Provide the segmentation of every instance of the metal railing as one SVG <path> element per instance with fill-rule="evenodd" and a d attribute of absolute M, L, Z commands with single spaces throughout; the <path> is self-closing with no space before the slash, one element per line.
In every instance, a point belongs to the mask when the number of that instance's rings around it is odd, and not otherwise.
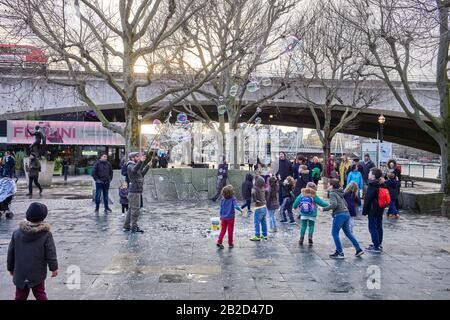
<path fill-rule="evenodd" d="M 400 163 L 402 167 L 402 174 L 408 175 L 412 177 L 426 178 L 439 179 L 441 178 L 441 164 L 426 163 L 422 164 L 418 163 Z"/>

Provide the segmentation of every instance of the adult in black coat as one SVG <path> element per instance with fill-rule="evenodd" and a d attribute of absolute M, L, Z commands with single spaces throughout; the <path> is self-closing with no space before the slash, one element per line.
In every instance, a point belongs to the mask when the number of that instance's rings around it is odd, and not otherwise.
<path fill-rule="evenodd" d="M 365 195 L 365 199 L 362 214 L 368 216 L 368 226 L 372 241 L 372 245 L 367 248 L 367 251 L 371 251 L 373 252 L 380 253 L 382 248 L 383 234 L 383 225 L 382 221 L 384 212 L 384 208 L 380 208 L 378 203 L 378 199 L 379 189 L 384 186 L 384 181 L 381 170 L 377 168 L 373 168 L 369 173 L 368 180 L 368 187 Z"/>
<path fill-rule="evenodd" d="M 286 154 L 285 152 L 280 152 L 279 155 L 279 165 L 278 170 L 276 174 L 276 176 L 282 184 L 282 182 L 289 176 L 293 176 L 293 170 L 291 162 L 287 159 Z M 281 193 L 282 188 L 280 188 L 279 195 L 279 199 L 280 205 L 281 205 L 283 201 L 282 196 L 282 191 Z"/>
<path fill-rule="evenodd" d="M 108 161 L 107 153 L 103 153 L 98 161 L 93 166 L 92 176 L 95 182 L 96 186 L 96 194 L 95 199 L 96 205 L 95 212 L 99 211 L 101 196 L 103 193 L 103 200 L 105 208 L 105 213 L 112 212 L 108 205 L 109 197 L 109 193 L 110 183 L 113 178 L 113 172 L 112 165 Z"/>

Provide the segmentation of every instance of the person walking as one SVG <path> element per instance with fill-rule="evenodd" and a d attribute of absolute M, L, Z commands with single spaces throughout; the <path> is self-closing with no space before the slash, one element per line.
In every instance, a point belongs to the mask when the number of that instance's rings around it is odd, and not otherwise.
<path fill-rule="evenodd" d="M 33 192 L 33 183 L 38 187 L 40 196 L 42 194 L 43 190 L 39 182 L 39 174 L 41 170 L 41 165 L 39 160 L 33 152 L 30 156 L 29 163 L 26 167 L 28 174 L 29 181 L 28 186 L 29 191 L 27 195 L 28 196 L 32 196 Z"/>
<path fill-rule="evenodd" d="M 7 259 L 7 269 L 13 278 L 13 282 L 16 288 L 15 300 L 27 300 L 31 289 L 36 300 L 49 300 L 45 291 L 45 280 L 47 276 L 47 266 L 51 273 L 51 277 L 56 277 L 58 274 L 58 265 L 56 249 L 52 234 L 50 230 L 50 225 L 44 222 L 48 212 L 47 207 L 43 204 L 35 202 L 30 204 L 26 212 L 26 220 L 20 222 L 18 229 L 14 231 L 8 248 Z"/>
<path fill-rule="evenodd" d="M 125 231 L 130 231 L 130 229 L 132 233 L 143 233 L 144 231 L 138 227 L 138 221 L 140 213 L 142 192 L 143 193 L 144 178 L 150 167 L 149 164 L 144 165 L 146 160 L 145 154 L 141 156 L 139 152 L 131 152 L 129 155 L 129 161 L 127 164 L 127 168 L 128 176 L 130 181 L 129 188 L 129 193 L 128 197 L 129 201 L 129 209 L 127 213 L 126 218 L 123 229 Z"/>
<path fill-rule="evenodd" d="M 362 165 L 363 169 L 363 181 L 364 185 L 363 190 L 363 196 L 364 198 L 367 189 L 368 183 L 368 176 L 371 169 L 375 167 L 375 165 L 371 159 L 370 160 L 370 156 L 367 152 L 364 156 L 364 160 Z"/>
<path fill-rule="evenodd" d="M 253 186 L 253 175 L 249 173 L 247 173 L 245 177 L 245 181 L 242 184 L 241 189 L 242 193 L 242 197 L 245 201 L 245 203 L 241 205 L 241 209 L 243 209 L 247 208 L 247 215 L 248 215 L 252 214 L 251 207 L 251 201 L 252 197 L 251 194 Z"/>
<path fill-rule="evenodd" d="M 125 216 L 127 211 L 129 210 L 129 205 L 128 194 L 129 196 L 128 183 L 125 181 L 123 181 L 120 188 L 119 189 L 119 194 L 120 202 L 122 209 L 122 216 Z"/>
<path fill-rule="evenodd" d="M 232 185 L 227 185 L 222 189 L 221 198 L 220 213 L 221 229 L 216 246 L 220 249 L 224 249 L 223 243 L 223 239 L 228 230 L 228 244 L 230 249 L 234 247 L 234 242 L 233 238 L 234 232 L 235 214 L 235 210 L 242 211 L 242 210 L 238 204 L 235 196 L 234 195 L 234 190 Z"/>
<path fill-rule="evenodd" d="M 399 220 L 400 216 L 396 203 L 399 195 L 399 191 L 398 184 L 400 183 L 396 178 L 395 173 L 391 172 L 387 174 L 388 178 L 388 179 L 385 183 L 389 191 L 390 198 L 390 202 L 387 214 L 388 219 L 389 218 L 395 218 Z"/>
<path fill-rule="evenodd" d="M 218 165 L 217 179 L 216 190 L 216 194 L 213 198 L 209 199 L 215 202 L 220 197 L 223 187 L 225 187 L 227 182 L 228 170 L 228 163 L 227 165 L 225 156 L 222 156 L 222 163 Z"/>
<path fill-rule="evenodd" d="M 109 193 L 110 183 L 113 178 L 113 172 L 112 165 L 109 163 L 107 153 L 102 153 L 99 160 L 97 160 L 93 167 L 92 176 L 95 182 L 96 188 L 95 201 L 96 205 L 95 209 L 95 213 L 98 213 L 99 211 L 101 199 L 103 193 L 103 198 L 105 213 L 109 213 L 113 211 L 109 207 Z"/>
<path fill-rule="evenodd" d="M 361 248 L 358 242 L 351 231 L 350 226 L 350 216 L 344 196 L 344 191 L 340 187 L 340 181 L 331 178 L 328 188 L 330 192 L 330 200 L 329 198 L 330 205 L 322 210 L 327 211 L 331 210 L 333 219 L 332 228 L 332 236 L 335 243 L 336 249 L 335 253 L 331 254 L 329 258 L 338 259 L 344 259 L 344 254 L 343 249 L 340 241 L 339 234 L 340 230 L 342 229 L 347 238 L 351 241 L 353 245 L 356 250 L 355 256 L 360 256 L 365 253 Z"/>
<path fill-rule="evenodd" d="M 4 176 L 7 177 L 11 178 L 15 177 L 15 169 L 16 163 L 15 159 L 12 155 L 10 151 L 6 151 L 5 153 L 4 168 Z M 16 178 L 16 183 L 17 181 L 17 176 Z"/>
<path fill-rule="evenodd" d="M 342 160 L 339 167 L 340 186 L 341 188 L 345 188 L 347 179 L 347 171 L 351 165 L 351 162 L 345 154 L 342 156 Z"/>

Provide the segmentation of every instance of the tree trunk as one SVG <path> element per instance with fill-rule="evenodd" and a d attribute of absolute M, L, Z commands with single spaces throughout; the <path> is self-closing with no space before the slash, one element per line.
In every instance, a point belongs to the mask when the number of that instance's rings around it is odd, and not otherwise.
<path fill-rule="evenodd" d="M 444 194 L 444 197 L 441 209 L 443 215 L 450 216 L 450 157 L 449 159 L 450 153 L 450 135 L 447 135 L 445 142 L 441 144 L 441 178 L 442 180 L 441 185 L 441 189 Z"/>
<path fill-rule="evenodd" d="M 330 173 L 328 169 L 328 161 L 329 157 L 331 154 L 331 140 L 329 137 L 325 137 L 324 142 L 322 145 L 323 152 L 324 156 L 323 167 L 323 178 L 322 180 L 325 188 L 327 187 L 330 174 Z"/>
<path fill-rule="evenodd" d="M 226 156 L 227 151 L 226 144 L 225 125 L 225 119 L 224 115 L 219 115 L 219 133 L 221 136 L 221 141 L 220 140 L 219 143 L 221 142 L 221 148 L 222 149 L 218 151 L 222 153 L 222 154 L 218 154 L 219 158 L 218 164 L 222 163 L 222 156 Z"/>
<path fill-rule="evenodd" d="M 126 119 L 125 134 L 125 151 L 128 156 L 128 152 L 135 152 L 139 151 L 140 127 L 140 122 L 138 119 L 138 112 L 136 112 L 134 108 L 125 105 L 125 115 Z"/>

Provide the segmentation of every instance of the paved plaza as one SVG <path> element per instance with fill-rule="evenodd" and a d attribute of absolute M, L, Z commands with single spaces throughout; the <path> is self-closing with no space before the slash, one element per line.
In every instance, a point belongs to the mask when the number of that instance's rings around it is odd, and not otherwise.
<path fill-rule="evenodd" d="M 331 215 L 320 212 L 313 246 L 298 247 L 298 226 L 281 226 L 278 233 L 268 235 L 270 240 L 258 243 L 248 241 L 253 229 L 252 217 L 236 216 L 235 249 L 216 250 L 214 237 L 210 235 L 210 216 L 218 216 L 218 205 L 212 203 L 166 202 L 148 205 L 140 220 L 140 225 L 146 232 L 142 234 L 122 233 L 123 218 L 117 203 L 112 214 L 94 214 L 94 205 L 90 199 L 91 191 L 87 184 L 73 183 L 67 186 L 60 185 L 31 200 L 25 197 L 25 186 L 21 185 L 12 207 L 16 214 L 13 220 L 0 219 L 0 299 L 12 299 L 15 291 L 10 276 L 6 271 L 6 255 L 10 237 L 31 201 L 36 200 L 46 203 L 50 210 L 47 220 L 51 225 L 57 248 L 60 271 L 59 277 L 46 279 L 49 299 L 308 299 L 450 299 L 450 220 L 442 217 L 417 215 L 404 213 L 399 221 L 385 221 L 384 254 L 376 255 L 367 253 L 360 258 L 353 257 L 354 249 L 345 241 L 346 260 L 332 260 L 328 256 L 334 249 L 330 233 Z M 366 218 L 362 217 L 356 221 L 355 234 L 364 246 L 370 244 Z M 78 267 L 81 274 L 77 278 Z"/>

